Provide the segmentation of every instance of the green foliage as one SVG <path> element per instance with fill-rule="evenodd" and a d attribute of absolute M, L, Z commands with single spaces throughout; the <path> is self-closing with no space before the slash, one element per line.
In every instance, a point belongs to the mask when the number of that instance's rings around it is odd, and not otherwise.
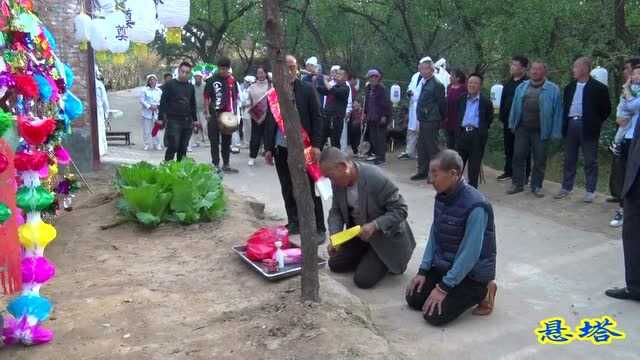
<path fill-rule="evenodd" d="M 224 192 L 221 179 L 208 165 L 198 164 L 191 160 L 186 160 L 179 162 L 172 161 L 155 166 L 145 162 L 141 162 L 134 165 L 125 165 L 118 168 L 115 183 L 123 196 L 118 205 L 120 212 L 146 226 L 154 227 L 166 221 L 190 224 L 202 221 L 210 221 L 223 215 L 225 207 Z"/>

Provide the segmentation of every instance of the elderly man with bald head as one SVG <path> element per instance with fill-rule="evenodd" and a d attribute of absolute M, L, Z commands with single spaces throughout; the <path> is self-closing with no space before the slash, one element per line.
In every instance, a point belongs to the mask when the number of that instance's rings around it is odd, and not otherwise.
<path fill-rule="evenodd" d="M 329 213 L 328 224 L 330 234 L 334 234 L 355 226 L 361 226 L 361 231 L 357 238 L 351 240 L 335 248 L 329 245 L 330 258 L 328 264 L 331 271 L 338 273 L 354 271 L 354 283 L 361 288 L 372 288 L 389 273 L 400 274 L 405 271 L 415 247 L 414 236 L 407 221 L 408 207 L 397 186 L 386 177 L 379 168 L 371 165 L 356 163 L 347 155 L 336 148 L 327 148 L 322 152 L 320 163 L 323 174 L 331 179 L 334 194 L 332 207 Z"/>
<path fill-rule="evenodd" d="M 565 87 L 564 96 L 563 136 L 565 140 L 565 155 L 562 188 L 556 196 L 556 200 L 566 198 L 571 192 L 575 183 L 578 152 L 581 148 L 584 160 L 584 171 L 586 179 L 586 192 L 583 199 L 587 204 L 594 201 L 598 177 L 598 164 L 597 159 L 599 138 L 602 125 L 610 114 L 612 109 L 607 86 L 590 77 L 592 61 L 589 57 L 580 57 L 573 64 L 573 74 L 574 80 Z"/>

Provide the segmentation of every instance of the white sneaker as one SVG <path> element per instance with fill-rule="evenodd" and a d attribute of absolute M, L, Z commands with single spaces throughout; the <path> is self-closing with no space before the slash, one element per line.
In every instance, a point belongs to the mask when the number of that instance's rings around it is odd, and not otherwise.
<path fill-rule="evenodd" d="M 377 159 L 376 156 L 370 156 L 368 157 L 367 157 L 366 161 L 370 162 L 375 160 Z"/>
<path fill-rule="evenodd" d="M 143 150 L 146 151 L 147 151 L 151 148 L 150 147 L 149 145 L 144 145 L 144 146 Z"/>
<path fill-rule="evenodd" d="M 155 149 L 158 151 L 162 151 L 163 149 L 163 147 L 159 144 L 157 144 Z"/>
<path fill-rule="evenodd" d="M 622 209 L 618 209 L 610 222 L 610 226 L 613 227 L 619 227 L 623 225 L 624 216 L 623 215 L 623 211 Z"/>
<path fill-rule="evenodd" d="M 584 196 L 583 202 L 588 203 L 593 203 L 594 201 L 596 196 L 595 193 L 591 192 L 586 192 Z"/>
<path fill-rule="evenodd" d="M 255 159 L 250 158 L 248 161 L 248 166 L 249 166 L 253 167 L 255 164 Z"/>

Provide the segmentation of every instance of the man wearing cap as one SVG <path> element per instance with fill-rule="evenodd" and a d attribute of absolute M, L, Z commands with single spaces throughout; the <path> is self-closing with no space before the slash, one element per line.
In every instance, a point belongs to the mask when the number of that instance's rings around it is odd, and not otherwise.
<path fill-rule="evenodd" d="M 344 121 L 348 104 L 350 89 L 347 84 L 348 74 L 346 70 L 340 69 L 336 74 L 334 79 L 330 82 L 329 77 L 325 76 L 320 78 L 321 80 L 316 88 L 319 94 L 325 96 L 325 120 L 332 146 L 340 148 L 341 146 L 340 141 L 344 126 Z"/>
<path fill-rule="evenodd" d="M 377 165 L 383 165 L 386 161 L 386 133 L 388 124 L 391 117 L 391 103 L 385 87 L 381 82 L 382 78 L 382 73 L 377 69 L 370 69 L 367 73 L 369 82 L 365 89 L 365 99 L 364 116 L 367 126 L 372 153 L 376 155 L 366 159 L 373 162 Z"/>
<path fill-rule="evenodd" d="M 318 70 L 318 61 L 317 57 L 313 56 L 306 60 L 304 73 L 305 71 L 304 77 L 303 75 L 302 80 L 309 83 L 313 83 L 314 82 L 314 78 L 317 74 Z"/>
<path fill-rule="evenodd" d="M 418 173 L 410 178 L 415 181 L 429 178 L 428 170 L 429 163 L 434 156 L 439 152 L 438 135 L 441 123 L 445 117 L 447 104 L 446 103 L 444 85 L 434 77 L 434 66 L 431 58 L 427 57 L 422 59 L 419 67 L 422 78 L 422 86 L 418 100 L 417 107 L 417 116 L 419 124 L 418 147 Z"/>
<path fill-rule="evenodd" d="M 200 140 L 203 142 L 205 141 L 204 130 L 207 124 L 206 122 L 206 118 L 204 114 L 204 94 L 205 84 L 203 80 L 203 75 L 201 71 L 196 71 L 194 74 L 194 84 L 196 100 L 196 106 L 198 121 L 194 125 L 194 132 L 191 141 L 190 146 L 192 145 L 199 146 Z"/>

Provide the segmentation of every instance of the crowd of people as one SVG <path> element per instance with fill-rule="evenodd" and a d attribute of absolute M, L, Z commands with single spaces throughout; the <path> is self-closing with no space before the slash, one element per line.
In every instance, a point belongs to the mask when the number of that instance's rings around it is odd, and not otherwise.
<path fill-rule="evenodd" d="M 510 77 L 504 84 L 498 108 L 482 91 L 484 79 L 482 74 L 453 69 L 447 86 L 435 76 L 438 69 L 430 57 L 421 58 L 407 88 L 408 105 L 397 121 L 406 120 L 404 127 L 388 129 L 396 117 L 380 68 L 368 69 L 364 86 L 344 68 L 336 65 L 325 76 L 316 57 L 310 57 L 301 70 L 295 57 L 288 55 L 286 59 L 288 77 L 303 131 L 309 138 L 309 153 L 332 183 L 334 196 L 326 227 L 322 202 L 314 190 L 314 179 L 310 176 L 309 187 L 314 203 L 318 234 L 335 233 L 356 225 L 363 227 L 357 238 L 338 248 L 329 247 L 329 268 L 335 272 L 355 271 L 354 281 L 359 288 L 371 288 L 389 273 L 404 273 L 416 244 L 407 220 L 408 210 L 400 191 L 379 168 L 386 163 L 388 137 L 403 139 L 407 147 L 398 157 L 403 160 L 416 159 L 418 171 L 410 180 L 430 182 L 437 191 L 434 220 L 419 271 L 407 288 L 406 300 L 410 307 L 423 311 L 426 320 L 433 325 L 446 324 L 473 306 L 475 315 L 489 315 L 493 309 L 497 287 L 495 282 L 496 254 L 495 226 L 491 204 L 478 189 L 484 153 L 495 112 L 503 126 L 505 166 L 497 181 L 511 181 L 506 194 L 522 193 L 527 184 L 535 197 L 542 198 L 548 149 L 551 139 L 563 140 L 565 154 L 562 187 L 555 199 L 566 199 L 573 190 L 580 151 L 583 158 L 586 187 L 583 202 L 594 202 L 598 178 L 598 146 L 602 127 L 612 110 L 608 87 L 591 76 L 592 60 L 586 56 L 575 60 L 572 70 L 573 80 L 561 91 L 558 85 L 547 79 L 547 65 L 541 61 L 530 62 L 525 56 L 514 56 L 510 63 Z M 288 164 L 288 149 L 283 118 L 273 112 L 267 99 L 273 88 L 267 66 L 262 65 L 241 84 L 232 76 L 230 59 L 222 58 L 217 61 L 218 73 L 207 79 L 195 73 L 195 85 L 190 82 L 191 65 L 185 62 L 180 65 L 177 79 L 165 79 L 160 92 L 157 88 L 157 78 L 151 74 L 142 97 L 145 148 L 160 148 L 151 125 L 164 127 L 165 160 L 181 159 L 187 154 L 195 128 L 206 128 L 211 148 L 211 161 L 218 171 L 229 174 L 239 173 L 231 164 L 235 131 L 244 133 L 240 140 L 249 139 L 249 166 L 256 166 L 261 150 L 266 164 L 274 165 L 280 182 L 290 233 L 299 233 L 298 213 Z M 640 112 L 640 59 L 632 58 L 625 64 L 625 83 L 616 114 L 619 129 L 611 148 L 615 155 L 610 183 L 612 200 L 621 204 L 610 225 L 622 225 L 627 287 L 607 290 L 606 294 L 616 298 L 640 300 L 640 247 L 637 242 L 640 207 L 640 150 L 638 124 Z M 226 114 L 235 114 L 243 123 L 230 131 L 221 119 Z"/>

